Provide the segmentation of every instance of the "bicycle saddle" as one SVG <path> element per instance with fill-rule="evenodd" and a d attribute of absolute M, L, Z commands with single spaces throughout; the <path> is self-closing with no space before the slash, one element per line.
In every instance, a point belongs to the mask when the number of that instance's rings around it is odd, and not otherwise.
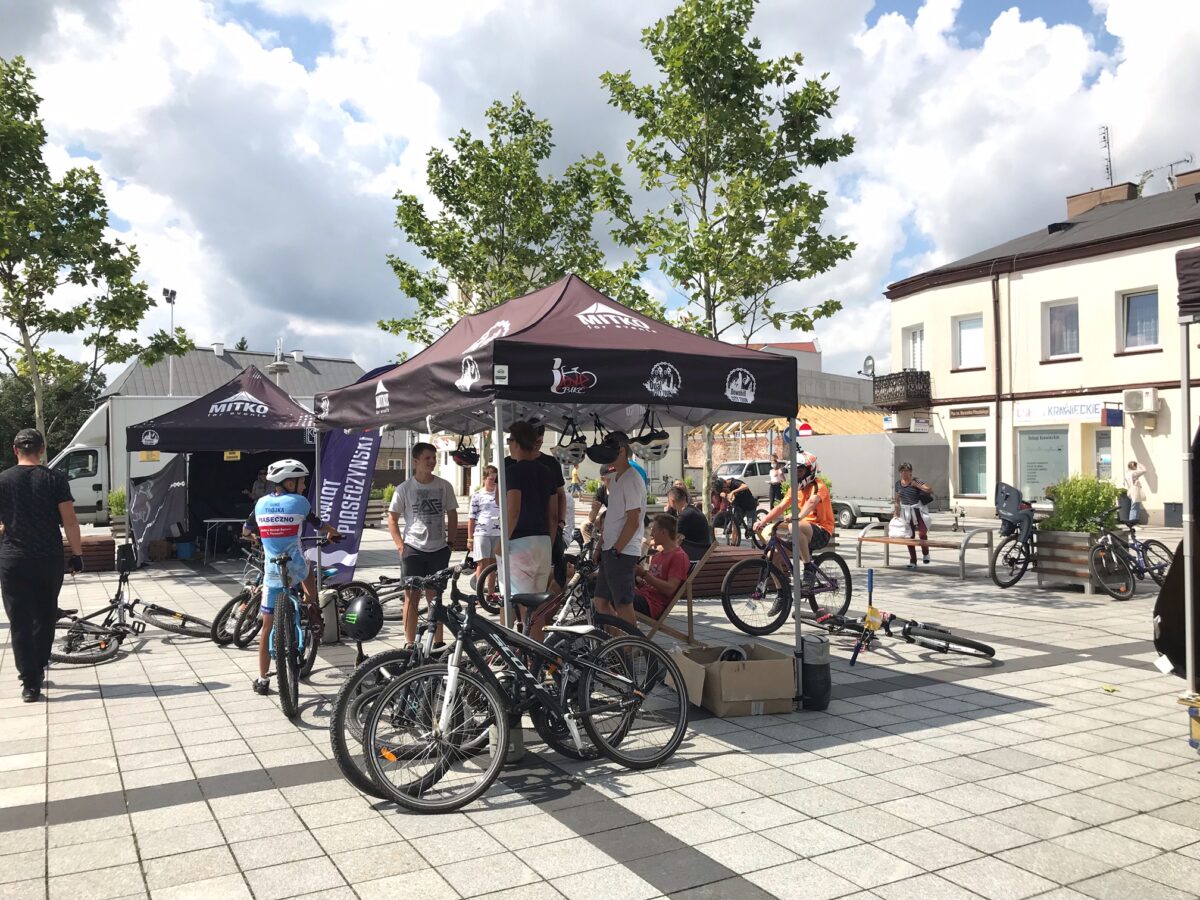
<path fill-rule="evenodd" d="M 556 595 L 552 593 L 544 592 L 539 593 L 524 593 L 512 595 L 512 602 L 517 605 L 530 609 L 536 608 L 552 600 Z"/>

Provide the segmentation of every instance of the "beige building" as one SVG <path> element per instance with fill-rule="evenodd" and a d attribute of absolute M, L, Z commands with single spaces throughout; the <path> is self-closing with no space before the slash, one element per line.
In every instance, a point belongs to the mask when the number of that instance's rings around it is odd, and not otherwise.
<path fill-rule="evenodd" d="M 1177 322 L 1176 251 L 1200 245 L 1200 169 L 1179 175 L 1171 191 L 1138 199 L 1134 184 L 1123 184 L 1067 198 L 1067 217 L 1034 233 L 891 285 L 885 294 L 892 302 L 892 374 L 876 379 L 876 404 L 895 411 L 894 428 L 928 428 L 944 435 L 950 447 L 951 501 L 977 513 L 990 510 L 996 482 L 1015 483 L 1028 498 L 1041 498 L 1046 487 L 1069 474 L 1088 474 L 1122 483 L 1128 461 L 1136 460 L 1147 468 L 1152 522 L 1177 524 L 1182 491 L 1179 409 L 1180 328 Z M 1200 349 L 1192 347 L 1192 371 L 1200 371 Z M 1193 410 L 1200 398 L 1193 381 Z"/>

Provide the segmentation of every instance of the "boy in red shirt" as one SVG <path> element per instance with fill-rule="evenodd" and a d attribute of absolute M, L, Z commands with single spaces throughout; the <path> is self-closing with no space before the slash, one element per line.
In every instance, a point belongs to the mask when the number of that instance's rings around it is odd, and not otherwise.
<path fill-rule="evenodd" d="M 639 565 L 635 567 L 636 589 L 634 606 L 637 611 L 656 619 L 660 617 L 681 585 L 687 578 L 691 562 L 686 552 L 680 548 L 675 517 L 669 514 L 657 514 L 651 521 L 651 543 L 662 548 L 651 559 L 648 567 Z"/>

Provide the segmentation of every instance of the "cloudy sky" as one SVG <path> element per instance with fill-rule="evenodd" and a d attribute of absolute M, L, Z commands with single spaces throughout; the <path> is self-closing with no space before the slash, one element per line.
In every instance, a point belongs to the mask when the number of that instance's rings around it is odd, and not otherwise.
<path fill-rule="evenodd" d="M 389 251 L 413 256 L 392 226 L 396 189 L 422 194 L 425 153 L 462 127 L 480 133 L 485 106 L 516 91 L 556 127 L 556 168 L 597 148 L 622 163 L 633 123 L 607 105 L 599 73 L 631 69 L 641 82 L 654 77 L 639 30 L 670 10 L 671 0 L 200 0 L 4 0 L 0 5 L 0 56 L 25 55 L 36 71 L 54 170 L 91 163 L 103 174 L 115 229 L 139 247 L 143 276 L 157 297 L 165 285 L 178 291 L 177 319 L 200 345 L 247 336 L 253 349 L 273 349 L 276 338 L 312 353 L 352 356 L 368 369 L 407 348 L 373 324 L 407 310 L 384 258 Z M 792 290 L 793 303 L 839 298 L 846 310 L 817 329 L 829 371 L 854 372 L 865 353 L 888 358 L 886 283 L 1038 228 L 1064 214 L 1064 197 L 1106 182 L 1097 128 L 1110 125 L 1116 180 L 1129 180 L 1200 149 L 1195 110 L 1200 91 L 1200 3 L 1195 0 L 762 0 L 755 26 L 768 54 L 801 51 L 812 75 L 826 70 L 842 92 L 834 128 L 850 130 L 859 141 L 854 156 L 813 177 L 832 194 L 829 227 L 858 241 L 856 256 L 833 272 Z M 671 285 L 654 273 L 651 288 L 677 304 Z M 164 306 L 147 319 L 147 331 L 167 325 Z M 1160 171 L 1146 189 L 1166 188 Z"/>

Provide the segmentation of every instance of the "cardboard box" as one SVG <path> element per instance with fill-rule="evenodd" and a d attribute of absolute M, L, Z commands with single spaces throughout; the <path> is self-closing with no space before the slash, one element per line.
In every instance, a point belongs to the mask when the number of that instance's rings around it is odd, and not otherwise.
<path fill-rule="evenodd" d="M 147 551 L 150 560 L 155 562 L 162 561 L 169 559 L 173 556 L 175 547 L 171 542 L 158 540 L 153 540 L 148 543 Z"/>
<path fill-rule="evenodd" d="M 680 649 L 673 654 L 686 684 L 690 701 L 721 717 L 744 716 L 792 712 L 795 690 L 795 674 L 793 657 L 758 645 L 741 645 L 748 659 L 738 662 L 719 662 L 724 647 Z"/>

